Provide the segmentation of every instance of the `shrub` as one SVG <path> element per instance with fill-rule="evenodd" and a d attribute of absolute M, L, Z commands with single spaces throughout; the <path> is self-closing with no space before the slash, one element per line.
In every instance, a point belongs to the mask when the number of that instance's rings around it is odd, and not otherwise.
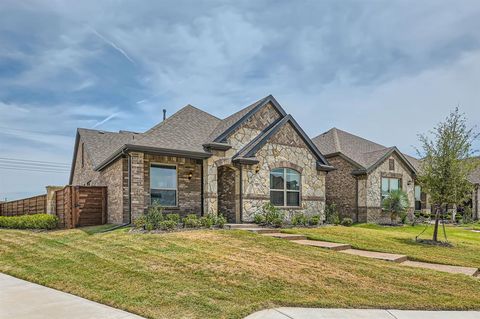
<path fill-rule="evenodd" d="M 201 227 L 201 223 L 196 214 L 188 214 L 183 220 L 183 224 L 185 228 L 197 228 Z"/>
<path fill-rule="evenodd" d="M 168 220 L 168 219 L 159 222 L 159 229 L 164 230 L 172 230 L 176 228 L 177 228 L 178 224 L 179 223 L 174 220 Z"/>
<path fill-rule="evenodd" d="M 405 213 L 400 214 L 400 219 L 402 224 L 406 224 L 407 223 L 408 215 L 408 214 L 404 212 Z"/>
<path fill-rule="evenodd" d="M 180 222 L 180 216 L 181 215 L 172 213 L 170 214 L 165 215 L 165 218 L 166 220 L 175 222 L 177 224 L 181 223 Z"/>
<path fill-rule="evenodd" d="M 257 224 L 261 225 L 265 224 L 265 216 L 261 213 L 256 213 L 254 216 L 254 223 Z"/>
<path fill-rule="evenodd" d="M 472 208 L 470 206 L 466 206 L 464 207 L 463 218 L 463 223 L 471 223 L 473 220 L 473 215 Z"/>
<path fill-rule="evenodd" d="M 136 217 L 133 221 L 133 224 L 135 228 L 145 228 L 146 221 L 145 216 L 141 216 L 137 218 Z"/>
<path fill-rule="evenodd" d="M 160 222 L 164 220 L 163 212 L 163 208 L 159 205 L 155 203 L 151 206 L 150 206 L 147 211 L 145 215 L 144 213 L 145 223 L 145 229 L 148 230 L 158 229 L 159 227 Z"/>
<path fill-rule="evenodd" d="M 33 215 L 9 216 L 0 216 L 0 228 L 21 229 L 48 229 L 48 230 L 57 228 L 58 224 L 58 217 L 53 215 L 45 214 L 37 214 Z"/>
<path fill-rule="evenodd" d="M 207 228 L 211 228 L 215 223 L 215 216 L 209 215 L 202 217 L 199 220 L 201 226 Z"/>
<path fill-rule="evenodd" d="M 348 227 L 352 226 L 353 222 L 354 221 L 350 218 L 343 218 L 341 222 L 341 225 L 344 226 Z"/>
<path fill-rule="evenodd" d="M 218 228 L 223 228 L 227 221 L 225 217 L 221 214 L 219 214 L 215 219 L 215 226 L 220 227 Z"/>
<path fill-rule="evenodd" d="M 315 226 L 320 224 L 320 216 L 318 215 L 315 215 L 311 216 L 308 220 L 308 224 L 311 226 Z"/>
<path fill-rule="evenodd" d="M 276 227 L 280 227 L 283 225 L 284 221 L 284 213 L 279 209 L 272 204 L 271 203 L 267 203 L 262 207 L 262 211 L 265 219 L 265 223 L 266 225 L 270 225 Z"/>
<path fill-rule="evenodd" d="M 308 224 L 308 218 L 302 213 L 297 213 L 292 217 L 291 223 L 295 226 L 307 226 Z"/>
<path fill-rule="evenodd" d="M 326 205 L 325 209 L 326 217 L 326 223 L 330 224 L 337 225 L 340 223 L 340 220 L 336 204 L 335 203 L 331 203 L 333 204 Z"/>

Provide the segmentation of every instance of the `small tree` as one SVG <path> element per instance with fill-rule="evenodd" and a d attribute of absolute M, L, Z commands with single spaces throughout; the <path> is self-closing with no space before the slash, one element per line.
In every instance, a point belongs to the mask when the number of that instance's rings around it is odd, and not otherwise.
<path fill-rule="evenodd" d="M 407 194 L 403 191 L 399 189 L 400 190 L 395 190 L 390 192 L 386 198 L 382 201 L 382 206 L 384 210 L 390 213 L 390 217 L 392 222 L 392 224 L 396 224 L 397 217 L 406 212 L 409 206 L 409 202 Z"/>
<path fill-rule="evenodd" d="M 418 181 L 425 192 L 430 195 L 431 201 L 435 208 L 435 224 L 433 236 L 433 241 L 438 241 L 438 229 L 440 217 L 445 213 L 449 205 L 457 205 L 463 203 L 471 194 L 474 186 L 468 181 L 467 177 L 475 168 L 477 164 L 476 161 L 471 160 L 473 155 L 472 142 L 479 136 L 471 128 L 467 128 L 466 123 L 466 116 L 456 108 L 446 119 L 445 121 L 438 124 L 431 132 L 431 137 L 424 134 L 419 135 L 422 151 L 417 150 L 418 154 L 422 158 Z"/>

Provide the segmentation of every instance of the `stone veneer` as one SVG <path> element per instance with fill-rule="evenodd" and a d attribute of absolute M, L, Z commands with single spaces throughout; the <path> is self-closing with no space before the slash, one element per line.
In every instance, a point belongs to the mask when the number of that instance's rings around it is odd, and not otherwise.
<path fill-rule="evenodd" d="M 413 214 L 414 208 L 414 177 L 411 172 L 403 162 L 396 154 L 393 154 L 388 158 L 372 172 L 368 176 L 365 180 L 359 181 L 359 221 L 373 222 L 378 223 L 390 223 L 390 215 L 387 213 L 382 211 L 381 204 L 381 181 L 382 177 L 387 177 L 400 178 L 401 180 L 402 189 L 406 192 L 410 203 L 409 214 Z M 393 159 L 395 161 L 394 170 L 389 170 L 389 159 Z"/>
<path fill-rule="evenodd" d="M 472 198 L 472 208 L 473 218 L 477 220 L 479 220 L 480 218 L 479 204 L 480 198 L 480 186 L 478 185 L 476 185 L 474 189 L 473 195 Z"/>

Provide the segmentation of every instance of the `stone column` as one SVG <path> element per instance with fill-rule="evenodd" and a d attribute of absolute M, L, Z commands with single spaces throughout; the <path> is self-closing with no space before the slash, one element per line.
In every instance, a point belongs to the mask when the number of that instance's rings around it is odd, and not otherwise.
<path fill-rule="evenodd" d="M 218 176 L 217 167 L 212 158 L 210 158 L 204 161 L 204 212 L 203 212 L 205 216 L 211 214 L 216 215 L 218 211 L 218 195 L 217 174 Z"/>
<path fill-rule="evenodd" d="M 130 191 L 131 199 L 131 212 L 132 220 L 140 216 L 144 213 L 145 209 L 144 169 L 144 153 L 138 152 L 130 152 L 131 160 L 131 187 Z"/>
<path fill-rule="evenodd" d="M 46 186 L 46 213 L 52 215 L 56 215 L 56 200 L 55 191 L 60 190 L 64 188 L 63 186 Z"/>

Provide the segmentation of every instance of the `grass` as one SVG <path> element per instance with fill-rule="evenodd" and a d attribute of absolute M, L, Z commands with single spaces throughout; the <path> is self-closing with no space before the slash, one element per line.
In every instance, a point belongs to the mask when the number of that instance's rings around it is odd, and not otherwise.
<path fill-rule="evenodd" d="M 360 224 L 353 227 L 330 226 L 312 229 L 298 229 L 286 230 L 286 232 L 306 234 L 311 239 L 322 240 L 350 244 L 355 248 L 383 252 L 404 254 L 413 260 L 444 264 L 473 267 L 480 267 L 480 234 L 464 229 L 464 227 L 446 226 L 447 236 L 448 240 L 453 244 L 453 247 L 444 247 L 427 245 L 415 242 L 415 237 L 426 227 L 422 225 L 398 227 L 392 227 L 369 224 Z M 420 238 L 427 239 L 432 239 L 433 226 L 429 226 Z M 440 227 L 439 239 L 444 239 L 442 230 Z"/>
<path fill-rule="evenodd" d="M 151 318 L 241 318 L 257 310 L 279 306 L 418 309 L 478 309 L 480 302 L 480 281 L 469 277 L 406 267 L 397 264 L 363 258 L 300 245 L 284 240 L 271 238 L 242 231 L 208 231 L 204 230 L 162 234 L 133 234 L 121 229 L 105 233 L 86 232 L 77 229 L 51 232 L 35 232 L 12 230 L 0 230 L 0 271 L 21 278 L 48 286 Z"/>

